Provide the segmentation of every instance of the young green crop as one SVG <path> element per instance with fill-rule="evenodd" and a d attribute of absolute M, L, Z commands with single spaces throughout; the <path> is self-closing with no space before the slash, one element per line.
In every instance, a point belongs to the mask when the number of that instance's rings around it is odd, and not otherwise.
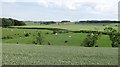
<path fill-rule="evenodd" d="M 118 65 L 118 48 L 104 48 L 96 47 L 98 48 L 92 47 L 90 48 L 88 47 L 69 46 L 61 46 L 45 45 L 28 45 L 18 44 L 20 45 L 12 44 L 3 44 L 3 45 L 2 49 L 3 47 L 2 61 L 3 59 L 2 63 L 6 65 Z"/>

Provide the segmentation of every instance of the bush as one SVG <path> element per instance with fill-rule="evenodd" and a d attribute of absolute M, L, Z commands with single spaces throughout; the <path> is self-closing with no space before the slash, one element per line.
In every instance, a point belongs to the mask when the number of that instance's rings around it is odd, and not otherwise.
<path fill-rule="evenodd" d="M 98 47 L 98 45 L 95 45 L 95 47 Z"/>
<path fill-rule="evenodd" d="M 88 47 L 93 47 L 95 45 L 96 41 L 98 38 L 99 34 L 93 33 L 88 34 L 87 36 L 81 45 L 81 46 Z"/>
<path fill-rule="evenodd" d="M 48 32 L 44 34 L 50 34 Z"/>
<path fill-rule="evenodd" d="M 5 37 L 5 36 L 1 38 L 3 39 L 8 39 Z"/>
<path fill-rule="evenodd" d="M 117 33 L 117 30 L 116 30 L 111 27 L 106 27 L 104 30 L 112 34 L 109 34 L 109 37 L 112 42 L 111 46 L 112 44 L 112 47 L 118 47 L 120 43 L 120 35 L 119 37 L 120 33 Z M 114 34 L 115 33 L 117 34 Z"/>
<path fill-rule="evenodd" d="M 48 45 L 51 45 L 50 41 L 49 43 L 48 41 Z"/>
<path fill-rule="evenodd" d="M 26 33 L 25 36 L 28 37 L 29 35 L 29 33 Z"/>
<path fill-rule="evenodd" d="M 118 47 L 120 43 L 120 37 L 117 35 L 109 35 L 110 39 L 112 42 L 111 46 L 112 44 L 112 47 Z"/>
<path fill-rule="evenodd" d="M 9 36 L 4 37 L 6 36 L 2 37 L 2 39 L 13 39 L 13 37 Z"/>
<path fill-rule="evenodd" d="M 36 44 L 38 44 L 34 41 L 31 43 Z"/>
<path fill-rule="evenodd" d="M 63 42 L 65 43 L 69 42 L 67 41 Z"/>
<path fill-rule="evenodd" d="M 43 36 L 41 32 L 40 31 L 37 35 L 36 40 L 37 44 L 42 45 L 43 45 Z"/>

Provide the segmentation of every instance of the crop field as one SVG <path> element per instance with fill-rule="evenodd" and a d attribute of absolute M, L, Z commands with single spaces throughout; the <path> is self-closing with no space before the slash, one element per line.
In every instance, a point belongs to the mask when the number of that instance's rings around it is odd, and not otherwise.
<path fill-rule="evenodd" d="M 57 45 L 72 46 L 80 46 L 83 41 L 86 37 L 86 34 L 88 33 L 62 33 L 57 35 L 53 34 L 52 35 L 52 31 L 46 30 L 40 30 L 34 29 L 36 30 L 32 29 L 31 30 L 29 29 L 30 30 L 26 29 L 17 29 L 3 28 L 2 31 L 3 34 L 2 37 L 6 37 L 7 36 L 12 37 L 12 39 L 3 39 L 2 42 L 5 43 L 12 43 L 17 44 L 15 43 L 24 44 L 33 44 L 32 42 L 36 40 L 36 38 L 37 32 L 41 31 L 43 34 L 44 44 L 42 45 L 48 45 L 48 43 L 49 41 L 51 45 Z M 111 47 L 111 40 L 110 40 L 108 35 L 103 35 L 98 39 L 97 43 L 99 47 Z M 26 37 L 25 35 L 26 33 L 30 33 L 30 35 Z M 66 44 L 65 41 L 68 41 Z M 49 34 L 46 34 L 47 33 Z"/>
<path fill-rule="evenodd" d="M 118 48 L 107 48 L 109 47 L 105 48 L 106 47 L 102 48 L 98 47 L 99 48 L 94 47 L 88 48 L 90 47 L 85 47 L 69 46 L 61 46 L 45 45 L 30 45 L 29 43 L 29 46 L 24 44 L 20 45 L 22 44 L 16 45 L 18 44 L 3 44 L 3 56 L 2 54 L 3 58 L 2 57 L 3 61 L 2 60 L 3 65 L 118 65 Z"/>

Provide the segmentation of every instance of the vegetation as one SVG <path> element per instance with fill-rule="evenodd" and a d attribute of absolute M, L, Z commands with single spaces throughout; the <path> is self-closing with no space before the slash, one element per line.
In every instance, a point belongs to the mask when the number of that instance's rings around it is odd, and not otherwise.
<path fill-rule="evenodd" d="M 120 35 L 119 37 L 120 34 L 118 35 L 113 34 L 114 33 L 117 33 L 117 31 L 111 27 L 107 27 L 109 28 L 105 28 L 105 31 L 113 33 L 112 34 L 108 36 L 110 37 L 110 39 L 112 42 L 111 46 L 112 44 L 112 47 L 118 47 L 120 44 Z"/>
<path fill-rule="evenodd" d="M 86 38 L 83 42 L 82 45 L 86 47 L 93 47 L 95 45 L 99 35 L 98 33 L 92 33 L 88 34 Z M 98 45 L 95 46 L 98 47 Z"/>
<path fill-rule="evenodd" d="M 43 45 L 43 37 L 41 32 L 38 32 L 37 34 L 36 41 L 39 45 Z"/>
<path fill-rule="evenodd" d="M 54 34 L 53 31 L 48 30 L 44 30 L 30 29 L 17 29 L 3 28 L 2 34 L 3 33 L 4 33 L 2 37 L 3 37 L 3 44 L 4 43 L 15 43 L 19 42 L 19 44 L 34 44 L 38 43 L 36 41 L 36 35 L 38 35 L 37 33 L 41 31 L 44 35 L 41 35 L 44 37 L 44 41 L 43 44 L 47 45 L 48 43 L 48 42 L 53 45 L 59 45 L 74 46 L 79 46 L 83 43 L 86 43 L 82 41 L 86 40 L 84 39 L 88 37 L 85 36 L 90 33 L 69 33 L 71 32 L 67 33 L 60 33 Z M 97 37 L 99 38 L 96 40 L 95 39 L 96 43 L 93 45 L 97 45 L 101 47 L 112 47 L 111 45 L 112 43 L 110 39 L 109 40 L 109 35 L 102 35 Z M 4 37 L 8 37 L 6 36 L 12 37 L 12 39 L 8 38 L 10 39 L 4 39 Z M 25 35 L 29 34 L 27 35 L 30 35 L 26 37 Z M 64 42 L 67 41 L 66 43 Z"/>
<path fill-rule="evenodd" d="M 118 47 L 120 44 L 120 36 L 119 38 L 120 33 L 118 33 L 118 28 L 116 23 L 113 24 L 112 22 L 102 23 L 104 21 L 95 21 L 79 22 L 70 23 L 70 21 L 61 21 L 60 23 L 51 21 L 45 22 L 32 22 L 30 23 L 26 22 L 20 21 L 13 19 L 7 18 L 9 19 L 3 18 L 2 17 L 3 23 L 2 27 L 8 27 L 6 28 L 2 28 L 2 34 L 3 34 L 1 38 L 3 43 L 3 61 L 2 63 L 6 65 L 16 64 L 19 65 L 31 65 L 29 64 L 38 65 L 42 65 L 46 64 L 49 65 L 53 64 L 58 65 L 117 65 L 118 63 L 118 48 L 110 48 L 113 47 Z M 25 25 L 26 24 L 29 26 L 22 26 L 20 25 Z M 98 23 L 96 24 L 95 22 L 96 22 Z"/>
<path fill-rule="evenodd" d="M 13 44 L 3 44 L 3 48 L 2 52 L 3 50 L 2 58 L 3 56 L 2 60 L 3 58 L 2 64 L 5 65 L 118 65 L 118 48 L 103 48 L 97 47 L 99 48 L 91 47 L 92 48 L 86 47 L 70 46 L 55 46 L 49 45 L 51 46 L 47 45 L 27 45 L 21 44 L 17 45 Z"/>
<path fill-rule="evenodd" d="M 8 18 L 0 18 L 0 20 L 3 20 L 1 21 L 0 22 L 1 24 L 2 22 L 2 27 L 15 26 L 25 26 L 26 25 L 23 21 L 19 21 L 14 19 Z"/>

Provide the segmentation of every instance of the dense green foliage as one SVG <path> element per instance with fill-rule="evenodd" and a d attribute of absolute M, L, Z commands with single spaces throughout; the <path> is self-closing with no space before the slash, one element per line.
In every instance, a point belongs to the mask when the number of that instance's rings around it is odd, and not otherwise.
<path fill-rule="evenodd" d="M 22 26 L 26 25 L 23 21 L 19 21 L 14 19 L 8 18 L 1 18 L 0 20 L 3 20 L 1 21 L 0 22 L 1 23 L 2 21 L 2 27 L 15 26 Z"/>
<path fill-rule="evenodd" d="M 82 46 L 88 47 L 92 47 L 96 44 L 97 38 L 98 40 L 99 34 L 98 33 L 90 33 L 90 35 L 89 33 L 84 41 L 83 40 Z M 98 45 L 95 46 L 98 47 Z"/>
<path fill-rule="evenodd" d="M 70 46 L 61 46 L 45 45 L 27 45 L 21 44 L 17 45 L 13 44 L 3 44 L 3 46 L 2 63 L 8 65 L 118 65 L 118 48 L 103 48 L 97 47 L 99 48 L 91 47 L 92 48 L 86 47 Z"/>
<path fill-rule="evenodd" d="M 41 32 L 38 32 L 37 35 L 36 39 L 36 43 L 40 45 L 43 45 L 43 37 Z"/>
<path fill-rule="evenodd" d="M 113 33 L 109 35 L 110 39 L 112 42 L 111 46 L 112 44 L 112 47 L 118 47 L 120 44 L 120 34 L 118 35 L 113 34 L 118 32 L 117 31 L 111 27 L 106 27 L 104 30 L 108 32 Z"/>

